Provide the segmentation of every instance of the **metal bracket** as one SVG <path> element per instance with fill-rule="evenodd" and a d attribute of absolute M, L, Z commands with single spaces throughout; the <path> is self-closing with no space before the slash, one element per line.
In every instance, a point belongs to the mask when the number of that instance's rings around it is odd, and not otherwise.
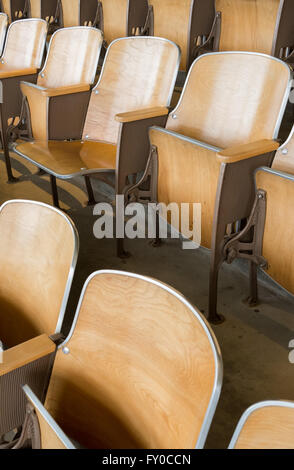
<path fill-rule="evenodd" d="M 253 207 L 245 228 L 238 233 L 238 234 L 231 237 L 225 243 L 223 250 L 225 260 L 229 265 L 237 258 L 242 258 L 250 261 L 261 267 L 266 269 L 268 265 L 267 260 L 262 255 L 263 241 L 266 213 L 266 191 L 259 189 L 256 194 Z"/>

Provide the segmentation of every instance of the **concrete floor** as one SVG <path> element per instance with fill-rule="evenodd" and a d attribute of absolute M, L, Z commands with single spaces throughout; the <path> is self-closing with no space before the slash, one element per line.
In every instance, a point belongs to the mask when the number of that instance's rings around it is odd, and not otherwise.
<path fill-rule="evenodd" d="M 221 349 L 224 363 L 224 381 L 220 400 L 207 443 L 207 448 L 223 448 L 227 447 L 238 420 L 245 409 L 257 401 L 271 399 L 283 399 L 294 400 L 294 365 L 289 362 L 289 341 L 294 338 L 294 324 L 293 297 L 286 293 L 263 275 L 260 280 L 260 306 L 250 309 L 242 300 L 248 295 L 247 263 L 236 262 L 232 265 L 224 265 L 221 270 L 219 292 L 219 311 L 225 315 L 226 321 L 221 325 L 213 327 Z M 115 242 L 111 240 L 98 240 L 93 237 L 93 225 L 96 219 L 93 215 L 93 208 L 85 207 L 86 197 L 82 181 L 77 180 L 72 183 L 58 182 L 61 205 L 68 210 L 79 231 L 81 245 L 79 259 L 66 318 L 67 326 L 73 313 L 83 284 L 89 274 L 96 270 L 107 268 L 124 270 L 152 276 L 169 284 L 181 292 L 205 314 L 207 310 L 208 294 L 208 278 L 210 254 L 208 250 L 203 249 L 183 251 L 180 242 L 176 240 L 165 241 L 160 248 L 154 248 L 145 240 L 126 241 L 126 248 L 132 253 L 131 257 L 125 260 L 118 259 L 115 255 Z M 13 198 L 32 199 L 51 203 L 49 180 L 47 176 L 31 176 L 37 170 L 11 153 L 15 175 L 21 177 L 20 183 L 10 185 L 6 184 L 5 169 L 2 156 L 0 156 L 0 203 Z M 97 201 L 111 198 L 111 193 L 105 184 L 94 182 Z"/>

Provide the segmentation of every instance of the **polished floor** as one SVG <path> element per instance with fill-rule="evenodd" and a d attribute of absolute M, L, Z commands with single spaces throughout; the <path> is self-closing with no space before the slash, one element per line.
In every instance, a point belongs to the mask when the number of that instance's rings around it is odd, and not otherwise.
<path fill-rule="evenodd" d="M 213 328 L 221 348 L 224 364 L 224 382 L 220 401 L 207 443 L 207 448 L 225 448 L 228 444 L 239 417 L 246 408 L 257 401 L 272 399 L 283 399 L 294 400 L 294 365 L 289 362 L 289 343 L 294 337 L 294 298 L 279 288 L 262 274 L 260 281 L 260 304 L 254 308 L 249 308 L 243 301 L 248 292 L 247 265 L 241 261 L 232 265 L 224 265 L 221 271 L 219 294 L 219 311 L 227 318 L 223 324 Z M 111 240 L 96 240 L 93 234 L 93 226 L 96 218 L 93 214 L 93 207 L 85 207 L 86 196 L 82 180 L 77 179 L 71 183 L 58 182 L 61 205 L 73 219 L 79 231 L 81 244 L 80 254 L 65 323 L 69 325 L 83 284 L 88 275 L 96 270 L 107 268 L 124 270 L 149 275 L 165 282 L 178 289 L 205 314 L 207 310 L 208 293 L 209 251 L 204 249 L 183 251 L 178 240 L 165 241 L 161 247 L 155 248 L 145 240 L 126 241 L 126 246 L 133 256 L 125 260 L 118 259 L 115 255 L 115 242 Z M 15 175 L 20 177 L 20 182 L 10 185 L 6 183 L 5 169 L 2 154 L 0 158 L 0 203 L 13 198 L 38 200 L 51 204 L 49 177 L 36 175 L 36 168 L 11 153 Z M 110 189 L 102 183 L 94 181 L 96 201 L 111 200 L 113 195 Z M 283 126 L 281 135 L 285 137 L 290 127 L 292 116 L 292 110 Z"/>

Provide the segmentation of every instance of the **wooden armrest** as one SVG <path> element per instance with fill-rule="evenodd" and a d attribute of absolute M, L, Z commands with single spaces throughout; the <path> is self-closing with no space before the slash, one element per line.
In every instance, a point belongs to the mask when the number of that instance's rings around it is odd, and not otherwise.
<path fill-rule="evenodd" d="M 36 68 L 18 69 L 10 69 L 10 71 L 7 67 L 6 71 L 4 68 L 2 71 L 0 67 L 0 79 L 9 78 L 20 76 L 23 76 L 37 74 L 38 70 Z"/>
<path fill-rule="evenodd" d="M 262 140 L 246 144 L 233 146 L 229 148 L 223 150 L 217 154 L 219 160 L 224 163 L 232 163 L 261 155 L 277 150 L 279 147 L 279 143 L 273 140 L 268 140 L 264 139 L 266 140 Z"/>
<path fill-rule="evenodd" d="M 45 334 L 44 334 L 30 340 L 26 342 L 16 346 L 3 352 L 3 363 L 0 364 L 0 377 L 8 373 L 34 361 L 49 354 L 55 352 L 56 346 L 52 340 Z"/>
<path fill-rule="evenodd" d="M 88 84 L 81 84 L 61 87 L 55 88 L 47 88 L 39 86 L 38 85 L 26 82 L 21 82 L 21 89 L 24 95 L 26 95 L 29 90 L 28 89 L 29 87 L 31 91 L 33 89 L 37 92 L 38 92 L 43 96 L 50 97 L 59 96 L 76 93 L 88 91 L 90 89 L 90 85 Z"/>
<path fill-rule="evenodd" d="M 169 113 L 169 109 L 166 107 L 156 107 L 152 108 L 144 109 L 132 111 L 130 112 L 120 113 L 115 116 L 116 121 L 123 123 L 136 121 L 155 117 L 167 115 Z"/>

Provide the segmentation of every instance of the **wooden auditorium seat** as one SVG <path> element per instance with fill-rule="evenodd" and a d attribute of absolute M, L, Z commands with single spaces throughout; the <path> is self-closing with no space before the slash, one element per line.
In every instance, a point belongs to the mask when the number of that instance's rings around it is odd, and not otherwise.
<path fill-rule="evenodd" d="M 276 153 L 272 166 L 273 169 L 288 173 L 294 175 L 294 124 L 288 138 L 284 144 L 280 146 L 280 147 Z"/>
<path fill-rule="evenodd" d="M 288 401 L 266 401 L 255 404 L 245 411 L 238 424 L 229 446 L 229 449 L 262 449 L 266 450 L 279 449 L 294 449 L 294 402 Z"/>
<path fill-rule="evenodd" d="M 51 140 L 57 137 L 49 129 L 48 134 L 49 140 L 36 141 L 17 145 L 15 150 L 17 154 L 28 160 L 51 175 L 54 205 L 58 206 L 58 197 L 54 182 L 55 178 L 70 179 L 79 175 L 87 177 L 86 183 L 90 184 L 89 176 L 95 174 L 103 178 L 111 173 L 116 174 L 116 194 L 123 194 L 128 176 L 144 169 L 148 156 L 148 126 L 154 123 L 160 124 L 165 122 L 177 74 L 180 57 L 178 47 L 173 43 L 165 39 L 149 37 L 129 37 L 114 41 L 108 49 L 99 81 L 84 99 L 84 105 L 75 110 L 75 120 L 80 109 L 80 124 L 75 126 L 76 132 L 73 136 L 73 129 L 62 131 L 62 113 L 59 114 L 58 140 Z M 65 139 L 76 139 L 71 141 Z"/>
<path fill-rule="evenodd" d="M 1 240 L 0 253 L 1 270 L 0 275 L 0 338 L 5 347 L 3 354 L 3 361 L 0 365 L 0 436 L 22 424 L 25 412 L 25 401 L 20 390 L 20 385 L 27 382 L 35 386 L 38 397 L 44 393 L 46 382 L 55 349 L 53 339 L 49 341 L 48 335 L 60 335 L 64 316 L 78 254 L 78 235 L 73 223 L 65 214 L 50 206 L 39 202 L 18 200 L 5 203 L 0 208 L 0 236 Z M 44 359 L 38 362 L 40 356 L 34 349 L 38 347 L 46 353 Z M 13 373 L 11 365 L 18 363 L 18 371 Z M 33 362 L 30 366 L 26 366 L 26 361 L 29 356 Z"/>
<path fill-rule="evenodd" d="M 14 22 L 9 26 L 3 52 L 0 58 L 0 86 L 2 90 L 2 99 L 0 103 L 0 114 L 1 136 L 2 144 L 9 182 L 14 181 L 9 157 L 8 140 L 8 132 L 10 127 L 18 120 L 21 113 L 22 103 L 22 96 L 19 84 L 23 80 L 34 83 L 37 79 L 37 74 L 42 64 L 47 32 L 47 22 L 41 19 L 25 19 Z"/>
<path fill-rule="evenodd" d="M 215 337 L 199 311 L 190 304 L 181 294 L 165 284 L 147 277 L 120 271 L 101 271 L 92 274 L 85 284 L 70 334 L 58 348 L 45 402 L 46 410 L 69 438 L 84 448 L 117 449 L 121 448 L 170 449 L 203 448 L 219 397 L 222 383 L 222 363 L 221 354 Z M 53 430 L 42 419 L 40 423 L 41 438 L 39 442 L 44 449 L 54 445 L 60 446 L 60 441 L 52 441 Z M 27 440 L 26 430 L 20 440 L 19 445 Z M 32 393 L 27 394 L 34 406 Z"/>

